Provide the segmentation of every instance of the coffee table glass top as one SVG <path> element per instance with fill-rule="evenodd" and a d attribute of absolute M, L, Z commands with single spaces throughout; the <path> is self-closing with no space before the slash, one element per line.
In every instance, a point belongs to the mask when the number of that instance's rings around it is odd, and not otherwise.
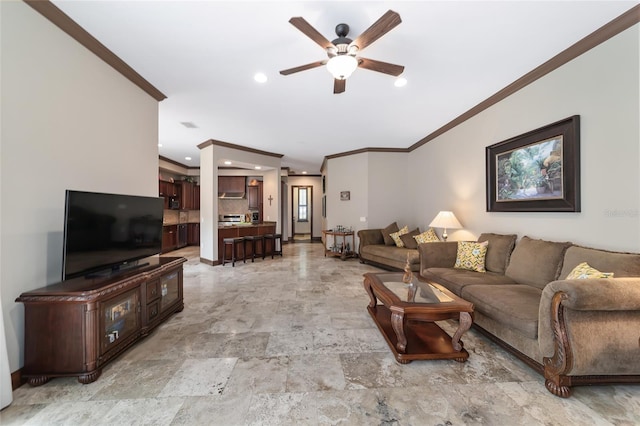
<path fill-rule="evenodd" d="M 437 288 L 429 283 L 425 283 L 419 282 L 414 278 L 413 282 L 409 284 L 403 282 L 391 281 L 385 281 L 384 285 L 390 290 L 402 301 L 418 303 L 435 303 L 452 302 L 453 299 Z M 411 300 L 411 295 L 414 294 L 413 300 Z"/>

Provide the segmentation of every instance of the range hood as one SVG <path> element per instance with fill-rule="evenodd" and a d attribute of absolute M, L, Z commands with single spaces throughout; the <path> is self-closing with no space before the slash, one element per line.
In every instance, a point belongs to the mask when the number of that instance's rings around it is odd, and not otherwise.
<path fill-rule="evenodd" d="M 221 199 L 244 199 L 245 197 L 245 193 L 243 192 L 221 192 L 223 193 L 218 193 L 218 198 Z"/>

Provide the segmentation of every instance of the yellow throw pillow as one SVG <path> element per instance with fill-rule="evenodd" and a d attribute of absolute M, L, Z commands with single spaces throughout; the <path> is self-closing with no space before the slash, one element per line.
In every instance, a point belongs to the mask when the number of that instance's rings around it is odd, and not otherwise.
<path fill-rule="evenodd" d="M 408 226 L 405 226 L 398 231 L 390 234 L 391 237 L 395 243 L 397 247 L 404 247 L 404 245 L 401 239 L 400 240 L 400 235 L 403 235 L 409 233 Z"/>
<path fill-rule="evenodd" d="M 615 273 L 602 272 L 592 267 L 585 262 L 583 262 L 576 266 L 568 275 L 566 279 L 578 279 L 601 278 L 613 278 Z"/>
<path fill-rule="evenodd" d="M 437 235 L 433 229 L 429 228 L 428 230 L 416 236 L 414 236 L 414 238 L 418 244 L 432 242 L 438 242 L 440 241 Z"/>
<path fill-rule="evenodd" d="M 458 242 L 457 256 L 454 268 L 463 269 L 480 272 L 486 272 L 485 267 L 485 259 L 488 243 L 487 241 L 481 243 L 473 242 L 462 242 Z"/>

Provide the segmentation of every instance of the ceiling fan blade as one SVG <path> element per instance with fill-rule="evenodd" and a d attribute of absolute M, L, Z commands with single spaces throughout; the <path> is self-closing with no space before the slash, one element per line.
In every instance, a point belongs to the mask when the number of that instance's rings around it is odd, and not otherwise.
<path fill-rule="evenodd" d="M 344 92 L 346 88 L 346 80 L 334 79 L 334 94 L 339 94 Z"/>
<path fill-rule="evenodd" d="M 307 22 L 304 18 L 300 17 L 292 17 L 289 21 L 292 25 L 310 38 L 324 49 L 334 47 L 334 45 Z"/>
<path fill-rule="evenodd" d="M 368 46 L 402 22 L 399 14 L 389 9 L 385 14 L 374 23 L 351 43 L 351 45 L 356 45 L 361 50 Z"/>
<path fill-rule="evenodd" d="M 307 64 L 292 68 L 280 71 L 281 76 L 282 75 L 287 75 L 306 70 L 315 68 L 326 64 L 327 60 L 321 60 L 323 61 L 319 61 Z"/>
<path fill-rule="evenodd" d="M 370 59 L 359 57 L 359 62 L 358 67 L 363 68 L 395 76 L 399 76 L 404 70 L 404 66 L 389 63 Z"/>

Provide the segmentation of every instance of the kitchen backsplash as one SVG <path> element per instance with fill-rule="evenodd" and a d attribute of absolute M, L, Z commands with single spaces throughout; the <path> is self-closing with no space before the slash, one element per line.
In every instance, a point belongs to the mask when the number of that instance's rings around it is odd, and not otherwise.
<path fill-rule="evenodd" d="M 220 215 L 227 214 L 245 214 L 249 212 L 248 205 L 248 201 L 245 197 L 245 199 L 218 199 L 218 212 Z"/>

